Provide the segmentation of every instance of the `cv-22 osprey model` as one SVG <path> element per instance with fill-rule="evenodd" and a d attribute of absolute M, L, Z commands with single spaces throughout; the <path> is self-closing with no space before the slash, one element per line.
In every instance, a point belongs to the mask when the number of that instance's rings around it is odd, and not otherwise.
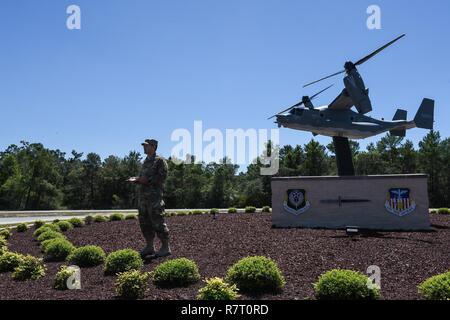
<path fill-rule="evenodd" d="M 306 96 L 298 103 L 270 118 L 276 117 L 276 123 L 281 127 L 311 132 L 315 135 L 321 135 L 333 137 L 344 137 L 352 139 L 362 139 L 388 131 L 394 136 L 404 136 L 407 129 L 416 128 L 433 129 L 434 115 L 434 100 L 424 98 L 413 120 L 407 122 L 407 111 L 398 109 L 391 121 L 378 120 L 365 115 L 373 110 L 369 95 L 369 90 L 365 87 L 364 82 L 356 67 L 363 63 L 404 36 L 402 35 L 355 63 L 351 62 L 345 62 L 344 70 L 305 85 L 305 87 L 345 72 L 344 83 L 345 89 L 329 105 L 316 108 L 312 105 L 312 100 L 324 91 L 330 88 L 330 86 L 311 97 Z M 350 110 L 354 105 L 358 112 Z M 282 114 L 289 111 L 287 115 Z"/>
<path fill-rule="evenodd" d="M 354 63 L 350 61 L 346 62 L 343 70 L 307 84 L 303 87 L 308 86 L 340 74 L 346 74 L 343 80 L 345 88 L 329 105 L 315 108 L 311 101 L 330 86 L 311 97 L 304 96 L 301 101 L 287 109 L 273 116 L 269 119 L 276 117 L 276 123 L 281 127 L 311 132 L 314 135 L 321 135 L 333 137 L 336 150 L 336 158 L 340 175 L 353 175 L 354 171 L 351 158 L 348 139 L 361 139 L 387 132 L 395 136 L 405 136 L 406 130 L 417 127 L 427 129 L 433 129 L 434 117 L 434 100 L 424 98 L 413 120 L 407 121 L 407 111 L 398 109 L 391 121 L 378 120 L 366 115 L 372 110 L 372 104 L 369 97 L 369 91 L 365 86 L 364 82 L 356 67 L 362 64 L 406 35 L 403 34 L 361 59 Z M 357 111 L 351 110 L 354 105 Z"/>

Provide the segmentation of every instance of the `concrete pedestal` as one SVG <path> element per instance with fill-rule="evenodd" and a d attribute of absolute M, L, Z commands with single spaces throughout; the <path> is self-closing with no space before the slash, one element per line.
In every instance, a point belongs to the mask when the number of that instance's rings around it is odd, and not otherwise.
<path fill-rule="evenodd" d="M 402 230 L 407 231 L 431 229 L 428 210 L 429 206 L 427 188 L 427 176 L 422 174 L 408 175 L 353 176 L 337 177 L 278 177 L 272 178 L 272 223 L 274 227 L 294 227 L 339 229 L 349 227 L 356 227 L 361 229 L 384 230 Z"/>

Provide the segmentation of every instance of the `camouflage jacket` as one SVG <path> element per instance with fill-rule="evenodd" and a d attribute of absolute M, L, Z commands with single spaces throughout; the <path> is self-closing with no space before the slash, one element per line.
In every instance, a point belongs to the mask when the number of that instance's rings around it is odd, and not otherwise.
<path fill-rule="evenodd" d="M 148 185 L 139 185 L 139 198 L 151 200 L 151 199 L 158 200 L 162 198 L 164 185 L 167 175 L 168 167 L 167 163 L 165 159 L 154 154 L 151 158 L 146 158 L 143 164 L 139 177 L 144 177 L 144 176 L 148 179 L 149 183 Z"/>

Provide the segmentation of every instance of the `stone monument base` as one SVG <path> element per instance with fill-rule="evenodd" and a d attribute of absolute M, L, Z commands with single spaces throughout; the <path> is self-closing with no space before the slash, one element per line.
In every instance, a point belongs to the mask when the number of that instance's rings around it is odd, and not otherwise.
<path fill-rule="evenodd" d="M 396 175 L 324 177 L 274 177 L 271 182 L 272 192 L 272 223 L 274 227 L 294 227 L 343 229 L 349 227 L 355 227 L 361 229 L 399 231 L 408 231 L 431 230 L 429 215 L 429 206 L 427 186 L 427 176 L 422 174 L 413 174 L 411 175 Z"/>

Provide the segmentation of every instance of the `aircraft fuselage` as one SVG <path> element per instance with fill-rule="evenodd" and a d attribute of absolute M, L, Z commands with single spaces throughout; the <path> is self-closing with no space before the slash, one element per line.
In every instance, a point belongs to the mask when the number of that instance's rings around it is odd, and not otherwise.
<path fill-rule="evenodd" d="M 300 108 L 294 109 L 287 115 L 278 115 L 276 123 L 281 127 L 311 132 L 315 135 L 321 135 L 333 137 L 347 137 L 351 139 L 362 139 L 380 134 L 387 131 L 409 129 L 415 127 L 414 121 L 408 121 L 402 120 L 390 121 L 378 120 L 373 118 L 353 111 L 349 109 L 329 109 L 325 106 L 314 109 L 308 109 Z"/>

